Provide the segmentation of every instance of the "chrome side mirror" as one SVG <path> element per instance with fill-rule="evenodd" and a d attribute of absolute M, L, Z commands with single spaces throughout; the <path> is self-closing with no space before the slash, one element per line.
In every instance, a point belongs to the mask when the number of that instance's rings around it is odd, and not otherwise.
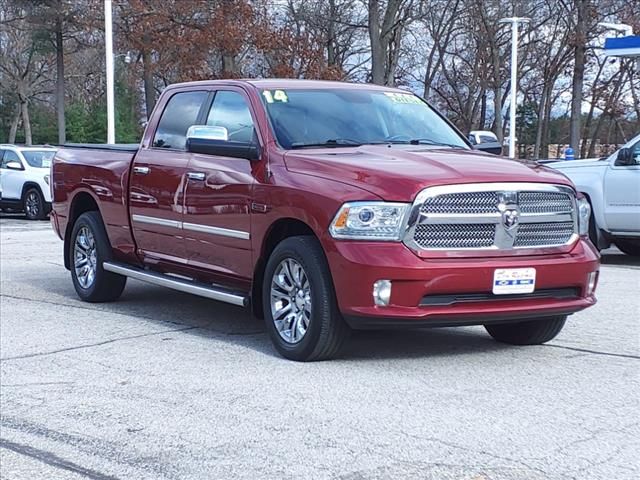
<path fill-rule="evenodd" d="M 228 141 L 228 130 L 224 127 L 218 126 L 194 125 L 187 130 L 186 138 L 188 142 L 189 139 L 195 140 L 215 140 Z"/>
<path fill-rule="evenodd" d="M 260 151 L 258 145 L 253 142 L 241 142 L 228 139 L 228 133 L 226 127 L 215 126 L 195 125 L 188 128 L 186 139 L 186 148 L 188 152 L 231 158 L 237 158 L 249 160 L 258 160 L 260 156 Z"/>

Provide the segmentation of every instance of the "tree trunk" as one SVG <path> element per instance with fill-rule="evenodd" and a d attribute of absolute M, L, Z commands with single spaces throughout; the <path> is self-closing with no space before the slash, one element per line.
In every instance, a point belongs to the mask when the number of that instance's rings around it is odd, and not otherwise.
<path fill-rule="evenodd" d="M 583 97 L 583 88 L 585 67 L 586 47 L 586 24 L 587 20 L 586 16 L 587 0 L 579 0 L 576 2 L 577 14 L 577 19 L 575 35 L 575 39 L 576 45 L 574 51 L 574 67 L 572 85 L 571 116 L 570 123 L 570 136 L 569 143 L 576 154 L 577 159 L 579 156 L 581 131 L 581 112 Z"/>
<path fill-rule="evenodd" d="M 371 81 L 375 84 L 384 85 L 385 79 L 385 64 L 386 52 L 382 41 L 380 29 L 380 21 L 379 2 L 376 0 L 369 0 L 369 8 L 368 19 L 369 35 L 371 47 Z"/>
<path fill-rule="evenodd" d="M 56 106 L 58 135 L 58 143 L 63 146 L 66 142 L 65 109 L 65 90 L 64 67 L 64 57 L 61 13 L 59 14 L 56 21 L 56 28 L 55 32 L 56 42 L 56 68 L 57 72 L 56 89 Z"/>
<path fill-rule="evenodd" d="M 29 115 L 28 110 L 28 102 L 25 100 L 22 104 L 21 108 L 22 112 L 22 117 L 23 125 L 25 136 L 25 145 L 30 146 L 33 144 L 32 139 L 32 134 Z"/>
<path fill-rule="evenodd" d="M 237 63 L 235 55 L 225 52 L 222 55 L 222 67 L 223 75 L 227 78 L 232 78 L 236 76 L 238 72 Z"/>
<path fill-rule="evenodd" d="M 539 159 L 540 157 L 542 141 L 543 133 L 543 129 L 546 127 L 544 123 L 545 113 L 545 100 L 547 95 L 547 91 L 548 87 L 546 82 L 543 87 L 542 93 L 537 113 L 538 119 L 536 131 L 536 136 L 534 150 L 534 159 Z"/>
<path fill-rule="evenodd" d="M 155 93 L 153 81 L 153 72 L 151 67 L 151 63 L 150 55 L 147 51 L 143 50 L 141 54 L 143 66 L 143 79 L 145 95 L 146 118 L 148 121 L 155 105 Z"/>
<path fill-rule="evenodd" d="M 21 104 L 17 102 L 16 107 L 16 111 L 11 123 L 9 132 L 8 143 L 13 144 L 16 142 L 17 131 L 21 115 Z"/>

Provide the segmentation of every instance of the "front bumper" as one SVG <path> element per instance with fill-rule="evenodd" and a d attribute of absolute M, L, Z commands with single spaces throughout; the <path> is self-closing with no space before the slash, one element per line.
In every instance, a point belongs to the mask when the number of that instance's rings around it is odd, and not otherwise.
<path fill-rule="evenodd" d="M 599 255 L 590 242 L 580 239 L 569 253 L 535 255 L 514 257 L 421 259 L 401 243 L 342 241 L 326 241 L 325 248 L 334 283 L 339 309 L 349 324 L 355 328 L 413 327 L 481 324 L 522 320 L 528 318 L 572 314 L 596 303 L 593 292 L 587 292 L 589 273 L 599 271 Z M 519 268 L 532 267 L 536 269 L 536 292 L 562 290 L 566 294 L 546 297 L 519 297 L 495 296 L 491 295 L 494 271 L 498 268 Z M 388 306 L 375 306 L 373 298 L 373 283 L 381 279 L 392 280 L 391 298 Z M 464 301 L 453 301 L 447 304 L 428 305 L 430 296 L 465 296 Z M 575 293 L 566 296 L 567 290 Z"/>

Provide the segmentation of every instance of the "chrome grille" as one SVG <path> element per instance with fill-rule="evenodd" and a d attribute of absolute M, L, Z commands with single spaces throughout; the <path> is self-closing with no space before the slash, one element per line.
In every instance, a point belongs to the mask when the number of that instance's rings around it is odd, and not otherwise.
<path fill-rule="evenodd" d="M 573 222 L 559 222 L 555 223 L 537 223 L 523 224 L 519 226 L 514 243 L 514 247 L 540 246 L 563 244 L 569 241 L 574 232 L 573 226 Z"/>
<path fill-rule="evenodd" d="M 521 213 L 549 213 L 572 212 L 573 208 L 573 201 L 571 197 L 565 193 L 545 192 L 519 192 L 518 199 Z"/>
<path fill-rule="evenodd" d="M 410 217 L 404 242 L 413 250 L 490 250 L 499 251 L 528 248 L 559 247 L 570 244 L 577 238 L 577 221 L 575 213 L 575 195 L 571 188 L 557 185 L 526 183 L 496 183 L 492 184 L 469 184 L 426 188 L 416 197 Z"/>
<path fill-rule="evenodd" d="M 465 248 L 486 248 L 493 245 L 495 233 L 495 224 L 468 224 L 464 225 L 454 224 L 421 224 L 416 226 L 416 231 L 414 237 L 415 241 L 421 248 L 428 249 Z"/>
<path fill-rule="evenodd" d="M 488 192 L 472 192 L 445 194 L 434 197 L 427 198 L 421 206 L 419 210 L 423 213 L 479 213 L 477 214 L 497 212 L 498 198 L 496 192 L 486 191 Z"/>

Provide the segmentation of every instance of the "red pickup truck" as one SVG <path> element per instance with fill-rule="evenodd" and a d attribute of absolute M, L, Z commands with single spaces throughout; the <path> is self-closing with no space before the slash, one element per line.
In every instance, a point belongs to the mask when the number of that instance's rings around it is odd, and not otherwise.
<path fill-rule="evenodd" d="M 198 81 L 167 87 L 151 117 L 140 145 L 70 145 L 58 151 L 52 164 L 53 227 L 64 242 L 64 261 L 80 299 L 91 302 L 112 301 L 121 295 L 128 277 L 253 309 L 254 314 L 263 318 L 277 351 L 294 360 L 320 360 L 336 355 L 351 329 L 459 325 L 483 325 L 496 340 L 513 344 L 538 344 L 556 337 L 569 315 L 594 304 L 600 256 L 588 240 L 589 206 L 565 176 L 538 164 L 528 164 L 474 151 L 460 132 L 421 99 L 401 89 L 332 82 L 283 80 Z"/>

